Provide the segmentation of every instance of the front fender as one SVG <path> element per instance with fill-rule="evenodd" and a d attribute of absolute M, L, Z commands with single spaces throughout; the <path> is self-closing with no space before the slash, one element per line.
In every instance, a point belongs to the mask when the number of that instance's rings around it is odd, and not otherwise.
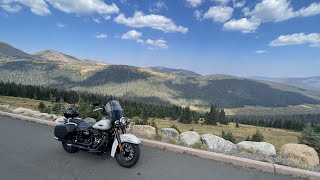
<path fill-rule="evenodd" d="M 134 144 L 139 144 L 141 143 L 140 139 L 135 136 L 136 135 L 130 134 L 124 134 L 120 135 L 120 138 L 122 142 L 126 142 Z M 119 143 L 117 139 L 118 138 L 114 138 L 114 140 L 111 151 L 111 156 L 114 157 L 117 147 Z"/>

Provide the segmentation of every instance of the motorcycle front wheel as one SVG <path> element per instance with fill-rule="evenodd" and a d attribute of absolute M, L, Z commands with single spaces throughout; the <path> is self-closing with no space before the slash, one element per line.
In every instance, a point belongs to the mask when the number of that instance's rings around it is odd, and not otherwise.
<path fill-rule="evenodd" d="M 119 146 L 118 148 L 115 157 L 118 163 L 123 167 L 129 168 L 133 166 L 138 162 L 140 155 L 140 149 L 138 144 L 134 144 L 125 142 L 126 143 L 122 143 L 122 152 L 120 152 Z"/>

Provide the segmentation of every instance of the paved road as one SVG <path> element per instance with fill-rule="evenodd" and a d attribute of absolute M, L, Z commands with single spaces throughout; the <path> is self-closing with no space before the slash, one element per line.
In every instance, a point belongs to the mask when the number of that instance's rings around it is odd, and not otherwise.
<path fill-rule="evenodd" d="M 291 177 L 278 175 L 245 169 L 214 161 L 201 159 L 193 156 L 165 151 L 149 147 L 141 146 L 141 155 L 140 160 L 133 168 L 129 169 L 121 167 L 117 164 L 116 160 L 108 156 L 102 156 L 81 152 L 74 154 L 68 154 L 61 148 L 61 143 L 53 139 L 53 127 L 33 123 L 0 116 L 0 179 L 7 180 L 44 180 L 48 179 L 67 180 L 88 180 L 92 179 L 96 180 L 103 179 L 113 180 L 146 179 L 155 180 L 159 179 L 176 180 L 182 179 L 185 180 L 207 180 L 230 180 L 234 179 L 239 180 L 280 180 L 295 179 Z"/>

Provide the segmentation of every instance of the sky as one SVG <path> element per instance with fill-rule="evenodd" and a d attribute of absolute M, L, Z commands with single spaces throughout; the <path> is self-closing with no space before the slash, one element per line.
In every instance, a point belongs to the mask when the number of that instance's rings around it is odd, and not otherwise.
<path fill-rule="evenodd" d="M 0 40 L 6 42 L 15 47 L 31 53 L 47 49 L 55 50 L 84 59 L 91 59 L 116 64 L 124 64 L 143 67 L 160 66 L 188 69 L 204 75 L 213 74 L 227 74 L 239 76 L 297 77 L 320 76 L 320 0 L 198 0 L 67 0 L 0 0 Z"/>

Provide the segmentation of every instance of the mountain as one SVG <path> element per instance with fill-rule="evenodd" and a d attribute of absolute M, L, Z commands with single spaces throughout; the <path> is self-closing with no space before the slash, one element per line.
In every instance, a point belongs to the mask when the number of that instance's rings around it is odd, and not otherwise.
<path fill-rule="evenodd" d="M 306 89 L 317 91 L 319 91 L 320 93 L 320 76 L 315 76 L 313 77 L 295 78 L 277 78 L 259 77 L 252 77 L 252 79 L 260 80 L 264 80 L 268 81 L 277 82 L 283 83 L 301 88 Z"/>
<path fill-rule="evenodd" d="M 95 93 L 112 95 L 130 100 L 148 103 L 167 104 L 173 104 L 187 106 L 195 106 L 202 107 L 214 104 L 220 107 L 242 107 L 246 105 L 273 107 L 306 104 L 320 104 L 320 93 L 315 92 L 281 83 L 266 81 L 254 80 L 221 74 L 205 76 L 195 75 L 182 75 L 178 72 L 189 72 L 182 70 L 172 70 L 169 74 L 166 70 L 161 72 L 148 68 L 144 68 L 125 65 L 114 65 L 79 59 L 75 57 L 55 51 L 46 50 L 32 55 L 26 53 L 23 57 L 14 53 L 21 53 L 17 50 L 9 54 L 4 47 L 0 54 L 7 54 L 6 58 L 0 58 L 0 80 L 5 82 L 9 81 L 24 84 L 39 85 L 70 89 L 81 91 L 86 91 Z"/>
<path fill-rule="evenodd" d="M 198 77 L 203 76 L 199 74 L 189 70 L 181 69 L 176 69 L 164 67 L 147 67 L 150 69 L 154 71 L 165 73 L 178 75 L 182 76 L 193 77 Z"/>
<path fill-rule="evenodd" d="M 26 59 L 30 59 L 34 58 L 33 56 L 25 52 L 15 48 L 4 42 L 1 42 L 0 40 L 0 58 L 15 58 Z"/>

